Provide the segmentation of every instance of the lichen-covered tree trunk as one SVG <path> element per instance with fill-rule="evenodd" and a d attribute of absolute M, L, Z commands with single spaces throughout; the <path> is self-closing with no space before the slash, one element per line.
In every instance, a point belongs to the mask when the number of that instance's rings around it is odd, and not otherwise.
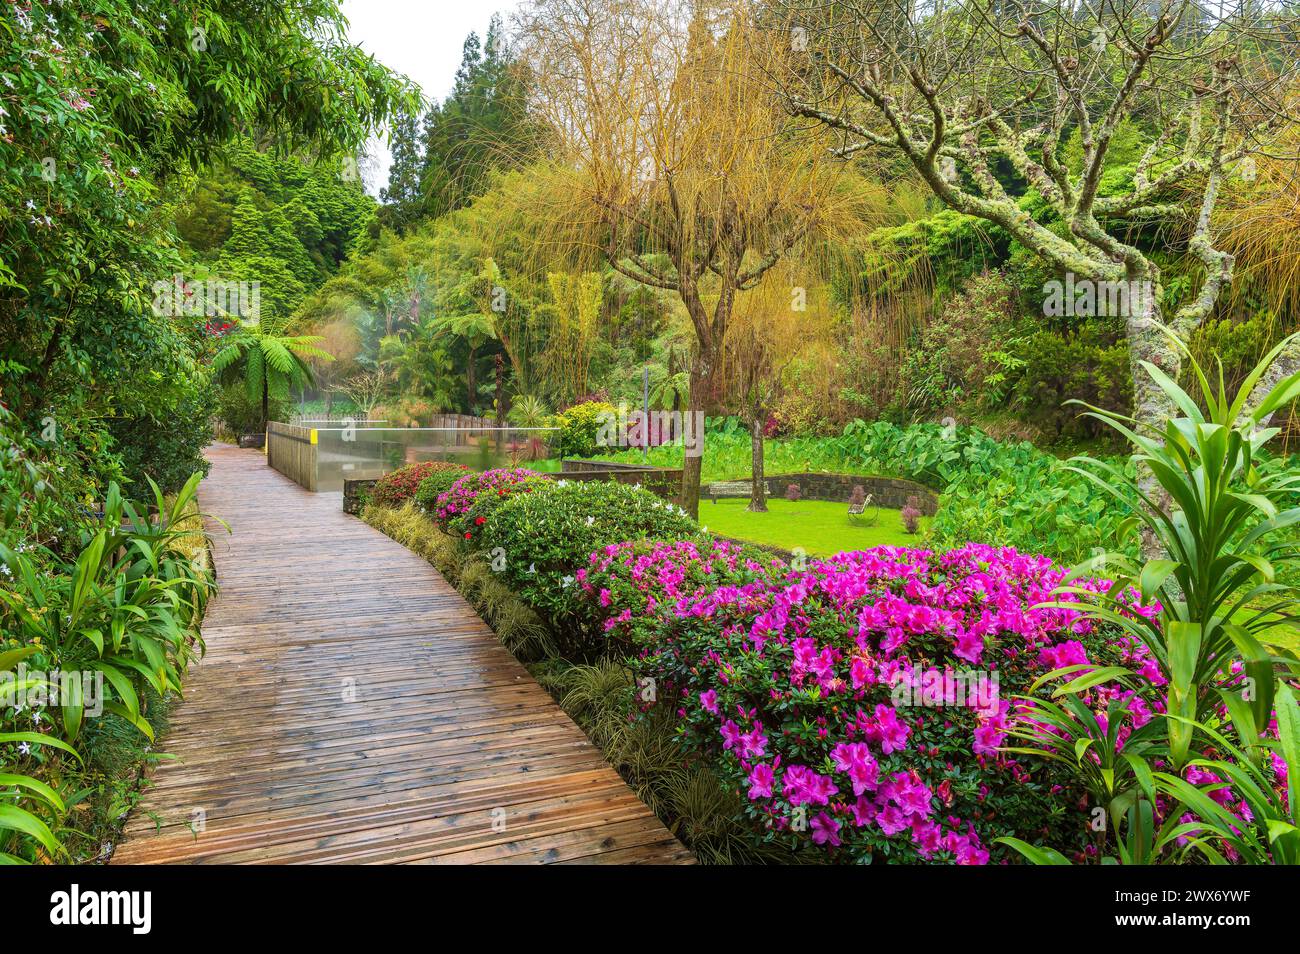
<path fill-rule="evenodd" d="M 1162 433 L 1165 422 L 1175 410 L 1171 400 L 1152 378 L 1142 364 L 1147 361 L 1176 381 L 1181 365 L 1181 356 L 1163 319 L 1157 295 L 1153 293 L 1143 296 L 1142 307 L 1133 310 L 1126 316 L 1126 330 L 1133 387 L 1133 415 L 1139 426 L 1139 432 L 1149 435 Z M 1170 502 L 1149 468 L 1140 465 L 1137 476 L 1139 489 L 1159 507 L 1166 508 Z M 1142 533 L 1142 554 L 1148 560 L 1165 555 L 1154 535 L 1144 526 Z"/>

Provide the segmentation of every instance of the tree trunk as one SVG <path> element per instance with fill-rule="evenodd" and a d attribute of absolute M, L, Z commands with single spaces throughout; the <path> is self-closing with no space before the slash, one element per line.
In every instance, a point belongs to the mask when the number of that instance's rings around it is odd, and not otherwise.
<path fill-rule="evenodd" d="M 269 428 L 269 380 L 264 370 L 264 376 L 261 405 L 262 430 L 265 435 Z"/>
<path fill-rule="evenodd" d="M 504 357 L 498 353 L 495 357 L 495 374 L 496 378 L 495 385 L 495 422 L 497 429 L 497 447 L 498 453 L 503 449 L 504 433 L 503 429 L 506 425 L 506 416 L 507 412 L 504 383 L 505 379 Z"/>
<path fill-rule="evenodd" d="M 703 454 L 703 435 L 700 434 L 700 453 L 694 456 L 683 453 L 683 470 L 679 504 L 692 519 L 698 520 Z M 692 366 L 689 378 L 689 406 L 683 413 L 690 414 L 705 407 L 708 387 L 707 364 L 702 358 L 697 357 Z"/>
<path fill-rule="evenodd" d="M 751 434 L 752 483 L 751 498 L 748 508 L 750 512 L 767 512 L 764 467 L 764 439 L 763 435 L 764 419 L 761 408 L 756 405 L 752 409 L 750 426 Z"/>
<path fill-rule="evenodd" d="M 1157 367 L 1176 381 L 1181 365 L 1181 355 L 1169 338 L 1156 295 L 1144 295 L 1143 308 L 1125 318 L 1134 395 L 1133 414 L 1145 436 L 1157 436 L 1163 432 L 1165 421 L 1173 414 L 1174 406 L 1171 400 L 1140 364 L 1143 360 Z M 1143 466 L 1138 469 L 1137 481 L 1139 489 L 1162 509 L 1169 507 L 1169 499 L 1148 467 Z M 1152 531 L 1144 525 L 1141 530 L 1143 558 L 1148 559 L 1162 558 L 1166 555 Z"/>
<path fill-rule="evenodd" d="M 467 390 L 468 413 L 473 417 L 476 413 L 476 399 L 477 385 L 475 371 L 475 357 L 476 347 L 468 344 Z"/>

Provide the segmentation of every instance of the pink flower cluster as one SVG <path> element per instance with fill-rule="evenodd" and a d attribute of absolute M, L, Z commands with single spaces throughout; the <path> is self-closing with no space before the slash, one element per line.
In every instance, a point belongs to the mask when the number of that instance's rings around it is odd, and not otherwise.
<path fill-rule="evenodd" d="M 650 639 L 664 614 L 677 615 L 687 601 L 741 576 L 766 578 L 770 574 L 785 572 L 784 562 L 772 557 L 761 563 L 735 543 L 717 539 L 701 544 L 693 540 L 628 542 L 609 545 L 591 554 L 588 567 L 579 570 L 575 577 L 593 604 L 592 610 L 610 639 L 637 642 L 639 632 Z"/>
<path fill-rule="evenodd" d="M 480 494 L 497 492 L 504 495 L 508 486 L 541 476 L 536 472 L 522 468 L 500 468 L 470 473 L 459 479 L 446 491 L 438 496 L 434 512 L 437 521 L 444 526 L 454 519 L 465 514 L 473 504 Z"/>
<path fill-rule="evenodd" d="M 1125 660 L 1158 676 L 1144 649 L 1099 632 L 1078 610 L 1037 604 L 1078 602 L 1073 596 L 1052 596 L 1067 572 L 1044 557 L 975 544 L 944 553 L 889 547 L 838 555 L 797 573 L 782 567 L 738 566 L 725 547 L 701 554 L 693 544 L 660 544 L 649 550 L 622 545 L 594 555 L 584 586 L 603 612 L 608 632 L 631 631 L 642 651 L 638 665 L 675 691 L 685 731 L 701 748 L 716 748 L 766 828 L 807 833 L 814 845 L 866 852 L 903 833 L 921 858 L 940 852 L 956 863 L 980 864 L 990 859 L 975 822 L 995 816 L 987 801 L 1000 776 L 1014 799 L 1032 773 L 1000 750 L 1006 741 L 1011 706 L 1005 697 L 956 706 L 955 676 L 997 676 L 1006 695 L 1024 691 L 1036 676 L 1064 665 L 1100 665 Z M 899 689 L 925 685 L 937 673 L 931 696 L 899 703 Z M 664 626 L 636 630 L 637 621 L 652 613 L 663 618 Z M 1110 583 L 1098 580 L 1074 583 L 1098 591 Z M 1018 829 L 997 825 L 986 837 Z M 701 579 L 721 573 L 710 588 Z M 1133 612 L 1156 612 L 1133 603 Z"/>

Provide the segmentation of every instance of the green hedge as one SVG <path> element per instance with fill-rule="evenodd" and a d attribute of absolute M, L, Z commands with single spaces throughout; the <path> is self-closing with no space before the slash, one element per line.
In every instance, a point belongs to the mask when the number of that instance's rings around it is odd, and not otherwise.
<path fill-rule="evenodd" d="M 483 523 L 470 544 L 485 555 L 493 567 L 529 603 L 554 619 L 570 616 L 576 591 L 575 574 L 588 565 L 590 554 L 606 546 L 629 540 L 672 540 L 696 537 L 702 531 L 683 511 L 646 490 L 610 481 L 573 482 L 561 480 L 537 482 L 528 492 L 510 495 Z"/>
<path fill-rule="evenodd" d="M 468 468 L 458 467 L 436 470 L 431 472 L 420 481 L 414 497 L 415 501 L 424 512 L 431 512 L 436 504 L 438 496 L 447 491 L 456 480 L 468 473 Z"/>

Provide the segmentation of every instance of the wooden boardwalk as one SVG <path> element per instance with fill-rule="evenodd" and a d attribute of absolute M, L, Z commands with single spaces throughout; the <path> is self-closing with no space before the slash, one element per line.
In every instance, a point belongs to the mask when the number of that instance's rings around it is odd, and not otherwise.
<path fill-rule="evenodd" d="M 444 579 L 420 557 L 342 511 L 339 494 L 310 494 L 266 466 L 260 452 L 219 445 L 208 450 L 213 469 L 201 488 L 201 508 L 229 523 L 231 535 L 213 525 L 220 591 L 204 622 L 208 656 L 196 666 L 160 749 L 177 757 L 158 765 L 113 863 L 689 863 L 692 857 L 605 762 L 598 751 Z"/>

